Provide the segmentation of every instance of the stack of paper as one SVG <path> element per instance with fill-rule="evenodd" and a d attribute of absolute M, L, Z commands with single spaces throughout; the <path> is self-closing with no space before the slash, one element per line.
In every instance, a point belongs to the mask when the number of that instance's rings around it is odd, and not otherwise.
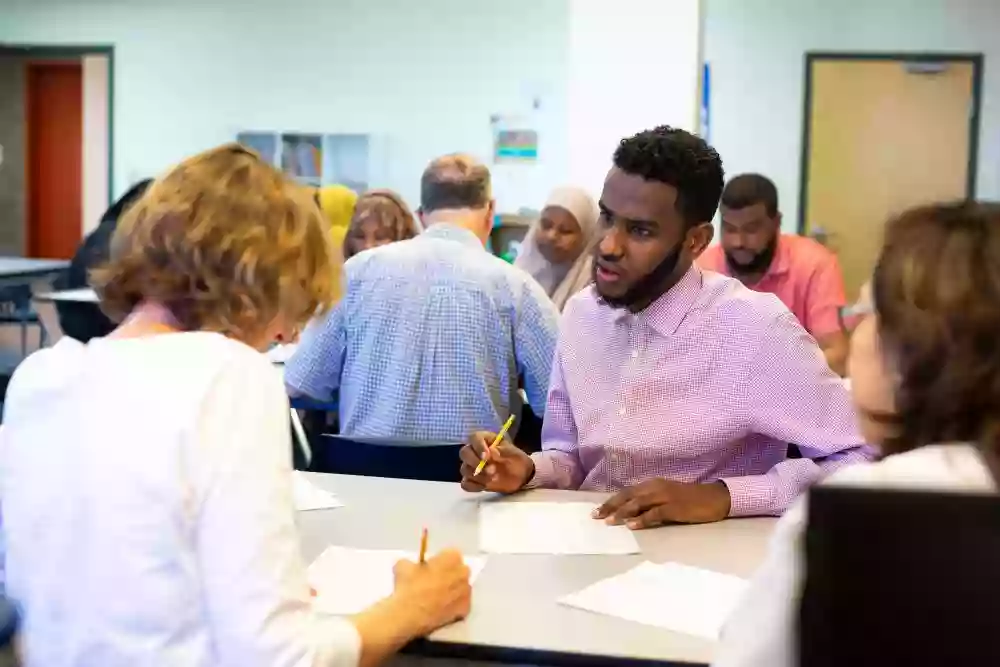
<path fill-rule="evenodd" d="M 557 503 L 531 502 L 500 502 L 481 505 L 479 521 L 480 550 L 487 553 L 580 555 L 595 554 L 621 555 L 639 553 L 638 545 L 632 532 L 624 526 L 610 526 L 591 517 L 597 505 L 583 502 Z"/>
<path fill-rule="evenodd" d="M 581 591 L 560 599 L 562 604 L 631 621 L 717 641 L 722 626 L 745 591 L 748 582 L 737 577 L 675 563 L 656 564 L 645 562 L 625 573 L 600 581 Z"/>
<path fill-rule="evenodd" d="M 358 613 L 391 594 L 394 588 L 393 568 L 397 561 L 405 559 L 416 562 L 418 554 L 411 552 L 391 550 L 368 550 L 329 546 L 308 569 L 309 583 L 316 593 L 314 608 L 322 613 L 340 615 L 346 615 Z M 470 584 L 474 582 L 485 565 L 486 557 L 465 556 L 465 562 L 470 570 Z"/>
<path fill-rule="evenodd" d="M 304 475 L 296 471 L 293 475 L 293 494 L 296 511 L 304 511 L 344 507 L 334 494 L 318 487 L 307 479 Z"/>

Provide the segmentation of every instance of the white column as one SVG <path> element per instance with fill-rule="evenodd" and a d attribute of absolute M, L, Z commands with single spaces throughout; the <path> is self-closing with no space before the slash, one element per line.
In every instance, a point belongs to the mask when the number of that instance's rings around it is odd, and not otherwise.
<path fill-rule="evenodd" d="M 84 236 L 94 228 L 109 205 L 109 153 L 110 141 L 108 124 L 109 112 L 109 58 L 105 55 L 87 55 L 82 58 L 83 84 L 83 93 L 82 210 L 82 232 Z"/>
<path fill-rule="evenodd" d="M 665 124 L 697 132 L 698 124 L 702 29 L 701 22 L 702 0 L 570 0 L 569 83 L 568 101 L 570 182 L 589 188 L 595 195 L 599 194 L 616 146 L 621 139 L 642 130 Z"/>

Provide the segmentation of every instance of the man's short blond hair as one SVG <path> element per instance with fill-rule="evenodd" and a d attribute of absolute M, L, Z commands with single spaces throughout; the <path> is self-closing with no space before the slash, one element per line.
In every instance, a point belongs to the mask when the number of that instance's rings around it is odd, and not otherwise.
<path fill-rule="evenodd" d="M 191 157 L 154 182 L 140 200 L 125 213 L 113 237 L 108 262 L 90 276 L 105 311 L 112 319 L 121 320 L 143 301 L 159 302 L 168 308 L 183 330 L 212 330 L 244 340 L 260 335 L 280 315 L 288 326 L 299 326 L 334 301 L 339 267 L 321 213 L 310 191 L 296 184 L 251 151 L 231 143 Z"/>

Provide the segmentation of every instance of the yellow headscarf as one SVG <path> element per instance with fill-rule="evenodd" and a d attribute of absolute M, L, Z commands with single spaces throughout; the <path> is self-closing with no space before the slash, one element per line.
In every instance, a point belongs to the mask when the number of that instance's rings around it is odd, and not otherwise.
<path fill-rule="evenodd" d="M 343 244 L 354 210 L 358 197 L 352 190 L 342 185 L 330 185 L 319 188 L 318 193 L 319 204 L 330 224 L 331 236 L 334 246 L 340 248 Z"/>

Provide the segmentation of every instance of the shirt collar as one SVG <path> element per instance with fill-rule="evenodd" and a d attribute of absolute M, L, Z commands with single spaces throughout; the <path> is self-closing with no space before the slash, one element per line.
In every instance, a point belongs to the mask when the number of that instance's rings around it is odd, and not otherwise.
<path fill-rule="evenodd" d="M 464 245 L 477 248 L 485 251 L 485 247 L 479 237 L 470 231 L 456 225 L 445 222 L 436 223 L 427 228 L 418 238 L 425 237 L 435 238 L 455 241 Z"/>
<path fill-rule="evenodd" d="M 621 308 L 615 319 L 619 321 L 628 318 L 635 322 L 644 322 L 660 334 L 670 336 L 674 334 L 697 300 L 701 291 L 703 279 L 702 271 L 693 263 L 691 267 L 674 286 L 654 301 L 644 310 L 636 314 L 632 314 Z"/>

